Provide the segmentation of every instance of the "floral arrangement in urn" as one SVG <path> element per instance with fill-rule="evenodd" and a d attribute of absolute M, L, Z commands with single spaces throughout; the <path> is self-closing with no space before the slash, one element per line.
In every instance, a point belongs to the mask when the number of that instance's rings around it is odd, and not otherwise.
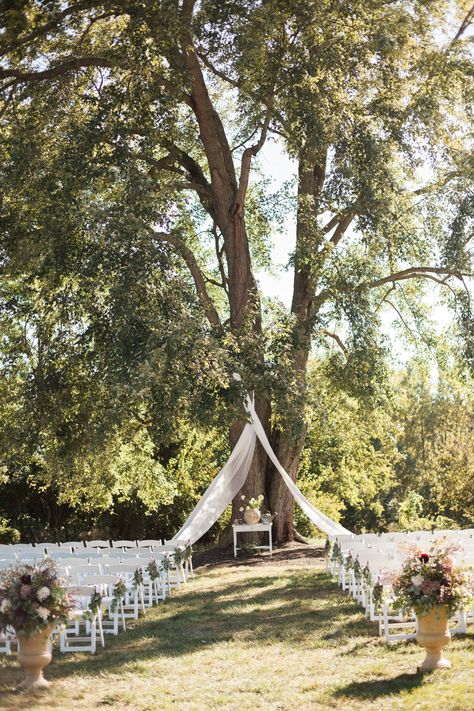
<path fill-rule="evenodd" d="M 18 636 L 29 636 L 52 625 L 63 624 L 67 621 L 71 606 L 67 593 L 58 578 L 57 572 L 52 561 L 46 561 L 39 566 L 21 565 L 0 572 L 0 631 L 5 631 L 8 626 L 12 627 Z"/>
<path fill-rule="evenodd" d="M 43 688 L 49 686 L 49 682 L 43 678 L 42 669 L 51 662 L 50 641 L 51 633 L 56 625 L 64 624 L 68 619 L 72 606 L 67 593 L 60 581 L 53 561 L 46 561 L 38 566 L 21 565 L 0 572 L 0 631 L 4 632 L 11 628 L 15 631 L 19 641 L 18 660 L 25 670 L 25 678 L 20 686 L 24 688 Z"/>
<path fill-rule="evenodd" d="M 400 608 L 413 608 L 418 615 L 426 614 L 435 607 L 443 606 L 449 614 L 461 608 L 472 598 L 471 587 L 472 578 L 470 568 L 457 564 L 454 554 L 462 549 L 459 545 L 444 539 L 438 539 L 432 545 L 428 553 L 416 546 L 409 546 L 407 550 L 409 554 L 398 577 L 393 582 L 393 590 L 395 597 L 395 607 Z"/>
<path fill-rule="evenodd" d="M 454 612 L 463 608 L 473 597 L 470 588 L 472 584 L 471 572 L 469 567 L 456 564 L 454 554 L 461 549 L 459 545 L 446 539 L 438 539 L 432 545 L 429 553 L 415 546 L 407 547 L 409 554 L 399 575 L 393 582 L 393 590 L 395 598 L 394 606 L 402 609 L 413 608 L 417 617 L 417 631 L 416 638 L 419 644 L 426 649 L 426 656 L 419 668 L 422 671 L 451 667 L 450 662 L 443 655 L 443 648 L 449 643 L 451 636 L 448 625 L 449 618 Z"/>

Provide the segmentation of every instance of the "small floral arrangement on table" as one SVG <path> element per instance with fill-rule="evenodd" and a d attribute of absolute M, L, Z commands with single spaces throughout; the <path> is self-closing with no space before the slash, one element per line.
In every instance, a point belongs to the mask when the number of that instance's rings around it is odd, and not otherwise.
<path fill-rule="evenodd" d="M 12 627 L 19 636 L 28 637 L 55 625 L 64 625 L 67 621 L 73 607 L 66 590 L 60 580 L 53 561 L 48 560 L 37 566 L 27 565 L 20 565 L 0 572 L 0 631 L 4 632 L 8 627 Z"/>
<path fill-rule="evenodd" d="M 258 510 L 262 506 L 264 499 L 264 495 L 259 495 L 258 497 L 249 499 L 246 505 L 243 504 L 240 508 L 240 512 L 245 512 L 243 511 L 251 509 Z M 242 494 L 241 499 L 243 503 L 246 500 L 246 496 Z"/>
<path fill-rule="evenodd" d="M 458 544 L 451 542 L 444 538 L 436 540 L 428 553 L 416 546 L 411 546 L 407 548 L 409 555 L 404 564 L 401 572 L 393 582 L 393 590 L 395 598 L 394 606 L 399 609 L 413 608 L 416 614 L 425 616 L 432 608 L 444 606 L 450 614 L 461 608 L 473 598 L 471 590 L 472 582 L 471 569 L 467 566 L 458 565 L 454 556 L 461 548 Z"/>

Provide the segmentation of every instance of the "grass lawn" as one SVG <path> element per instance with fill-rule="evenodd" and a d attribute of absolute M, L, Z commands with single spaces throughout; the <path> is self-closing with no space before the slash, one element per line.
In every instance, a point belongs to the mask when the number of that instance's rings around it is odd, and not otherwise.
<path fill-rule="evenodd" d="M 447 653 L 454 668 L 422 676 L 415 671 L 424 654 L 415 643 L 401 643 L 388 647 L 378 639 L 374 625 L 366 621 L 359 607 L 338 589 L 325 570 L 321 559 L 307 556 L 304 549 L 277 551 L 273 561 L 257 555 L 235 565 L 230 560 L 200 569 L 188 587 L 114 639 L 107 635 L 107 647 L 94 657 L 83 654 L 55 655 L 45 674 L 54 683 L 49 691 L 19 694 L 15 689 L 23 674 L 13 657 L 0 656 L 0 709 L 59 709 L 63 711 L 106 709 L 205 711 L 213 709 L 238 710 L 268 709 L 273 711 L 335 709 L 414 709 L 421 711 L 440 707 L 445 711 L 469 711 L 474 709 L 474 637 L 455 637 Z"/>

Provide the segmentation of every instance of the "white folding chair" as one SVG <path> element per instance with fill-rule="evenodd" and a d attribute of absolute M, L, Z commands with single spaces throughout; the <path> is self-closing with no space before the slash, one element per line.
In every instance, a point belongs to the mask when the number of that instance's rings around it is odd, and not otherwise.
<path fill-rule="evenodd" d="M 165 543 L 170 545 L 174 544 L 182 549 L 184 553 L 184 561 L 186 580 L 188 577 L 189 572 L 192 578 L 194 578 L 193 562 L 192 557 L 192 548 L 190 543 L 184 539 L 177 539 L 173 541 L 169 540 L 165 541 Z"/>
<path fill-rule="evenodd" d="M 97 563 L 84 563 L 81 561 L 77 563 L 72 560 L 68 562 L 67 566 L 70 578 L 75 583 L 82 585 L 86 585 L 88 584 L 87 580 L 88 576 L 95 575 L 99 575 L 103 573 L 103 570 L 101 565 Z"/>
<path fill-rule="evenodd" d="M 60 630 L 60 652 L 90 652 L 94 655 L 96 651 L 97 633 L 103 648 L 105 645 L 102 627 L 102 617 L 100 607 L 97 612 L 91 611 L 89 606 L 93 595 L 96 591 L 94 586 L 90 585 L 78 585 L 74 586 L 65 586 L 74 607 L 70 614 L 70 621 L 65 627 Z M 84 635 L 81 634 L 81 627 L 84 626 Z"/>
<path fill-rule="evenodd" d="M 89 585 L 94 585 L 102 596 L 102 605 L 105 609 L 107 613 L 107 619 L 102 618 L 102 624 L 103 632 L 117 635 L 119 631 L 119 621 L 121 622 L 123 631 L 126 631 L 126 626 L 124 610 L 123 598 L 115 599 L 114 594 L 114 588 L 118 580 L 117 575 L 105 574 L 99 575 L 91 575 L 86 578 Z"/>
<path fill-rule="evenodd" d="M 143 583 L 136 580 L 137 575 L 137 571 L 141 572 L 141 567 L 137 560 L 137 563 L 107 563 L 105 567 L 105 572 L 110 575 L 123 578 L 126 586 L 126 590 L 124 604 L 124 617 L 129 618 L 138 619 L 140 608 L 145 614 L 144 591 L 144 587 Z"/>

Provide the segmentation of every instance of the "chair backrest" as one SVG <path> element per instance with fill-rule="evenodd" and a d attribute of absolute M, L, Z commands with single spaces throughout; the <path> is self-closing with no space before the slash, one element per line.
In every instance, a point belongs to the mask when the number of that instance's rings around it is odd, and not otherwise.
<path fill-rule="evenodd" d="M 99 575 L 91 575 L 86 578 L 88 584 L 92 585 L 96 587 L 100 588 L 101 594 L 111 594 L 113 588 L 117 582 L 118 578 L 116 575 L 108 574 L 103 574 Z"/>
<path fill-rule="evenodd" d="M 155 560 L 158 561 L 163 559 L 168 555 L 165 553 L 156 552 L 145 550 L 140 552 L 137 559 L 139 562 L 143 562 L 147 563 L 151 560 Z"/>
<path fill-rule="evenodd" d="M 137 569 L 142 566 L 130 563 L 112 563 L 110 564 L 106 564 L 105 567 L 107 574 L 121 576 L 129 580 L 132 579 Z"/>
<path fill-rule="evenodd" d="M 69 550 L 65 549 L 65 550 L 60 549 L 58 550 L 48 550 L 45 554 L 46 558 L 48 558 L 54 561 L 61 559 L 66 556 L 71 554 Z"/>
<path fill-rule="evenodd" d="M 65 586 L 66 591 L 68 594 L 72 603 L 76 609 L 82 610 L 83 609 L 87 609 L 91 596 L 94 594 L 95 590 L 94 586 L 90 585 L 85 585 L 80 584 L 76 585 L 69 585 Z"/>
<path fill-rule="evenodd" d="M 179 546 L 176 545 L 176 543 L 171 543 L 173 544 L 167 543 L 169 544 L 162 544 L 161 546 L 157 546 L 153 547 L 153 551 L 160 552 L 165 552 L 174 553 L 175 551 Z"/>
<path fill-rule="evenodd" d="M 18 547 L 12 544 L 0 544 L 0 553 L 15 551 L 16 551 Z"/>
<path fill-rule="evenodd" d="M 134 548 L 138 547 L 136 541 L 128 540 L 117 540 L 111 542 L 112 544 L 112 548 L 120 548 L 125 549 Z"/>
<path fill-rule="evenodd" d="M 67 566 L 59 565 L 56 568 L 57 574 L 59 578 L 63 580 L 68 578 L 69 576 L 69 571 Z"/>
<path fill-rule="evenodd" d="M 67 542 L 62 542 L 61 545 L 62 547 L 66 547 L 82 549 L 84 548 L 84 542 L 82 541 L 65 541 Z"/>
<path fill-rule="evenodd" d="M 92 575 L 102 574 L 102 567 L 97 564 L 85 564 L 75 565 L 68 562 L 67 568 L 68 568 L 70 574 L 78 575 L 82 578 Z"/>
<path fill-rule="evenodd" d="M 86 549 L 83 551 L 75 551 L 74 556 L 77 560 L 85 560 L 90 559 L 98 560 L 103 557 L 101 551 L 106 549 Z"/>
<path fill-rule="evenodd" d="M 140 552 L 136 547 L 134 550 L 130 549 L 128 549 L 125 551 L 121 550 L 120 553 L 120 558 L 123 560 L 127 559 L 128 560 L 132 560 L 137 559 L 138 556 Z"/>
<path fill-rule="evenodd" d="M 110 542 L 105 540 L 97 539 L 99 540 L 85 541 L 85 546 L 88 548 L 110 548 Z"/>
<path fill-rule="evenodd" d="M 137 546 L 141 548 L 152 548 L 155 546 L 161 546 L 163 542 L 162 541 L 161 539 L 147 539 L 145 540 L 141 540 L 137 541 Z"/>

